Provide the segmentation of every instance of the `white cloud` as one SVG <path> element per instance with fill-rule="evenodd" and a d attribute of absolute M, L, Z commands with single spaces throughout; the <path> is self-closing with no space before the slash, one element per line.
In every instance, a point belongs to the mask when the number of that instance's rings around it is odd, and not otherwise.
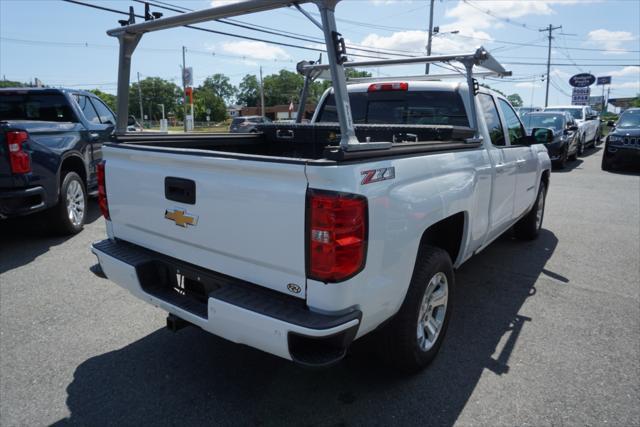
<path fill-rule="evenodd" d="M 447 27 L 458 29 L 468 28 L 479 29 L 486 29 L 505 26 L 505 19 L 517 19 L 529 15 L 548 15 L 556 13 L 550 6 L 554 4 L 570 4 L 577 3 L 579 0 L 547 0 L 531 1 L 509 0 L 494 0 L 490 1 L 477 2 L 472 5 L 460 0 L 453 8 L 446 10 L 445 16 L 456 20 L 452 23 L 447 25 Z M 515 26 L 519 22 L 514 22 Z"/>
<path fill-rule="evenodd" d="M 623 31 L 611 31 L 604 29 L 598 29 L 589 32 L 587 36 L 589 44 L 597 46 L 603 49 L 603 53 L 608 54 L 624 54 L 629 52 L 624 50 L 623 43 L 625 42 L 632 41 L 636 39 L 631 32 Z"/>
<path fill-rule="evenodd" d="M 632 89 L 635 91 L 640 91 L 640 81 L 633 81 L 635 82 L 614 83 L 611 84 L 611 88 L 614 89 Z"/>
<path fill-rule="evenodd" d="M 371 33 L 364 38 L 360 44 L 364 46 L 380 49 L 384 49 L 401 50 L 416 54 L 426 54 L 427 32 L 425 31 L 412 30 L 408 31 L 395 32 L 388 36 L 382 36 L 375 33 Z M 473 51 L 479 44 L 467 38 L 463 39 L 449 34 L 442 33 L 432 38 L 432 54 L 437 54 L 463 52 Z M 484 39 L 490 39 L 489 34 L 482 32 L 476 32 L 472 33 L 468 33 L 467 37 L 476 37 Z"/>
<path fill-rule="evenodd" d="M 535 82 L 519 82 L 521 83 L 517 83 L 513 86 L 520 88 L 538 88 L 542 87 L 541 85 Z"/>
<path fill-rule="evenodd" d="M 288 60 L 292 58 L 285 50 L 277 46 L 270 45 L 266 43 L 258 41 L 236 41 L 232 42 L 226 42 L 222 43 L 221 47 L 224 52 L 249 59 L 260 60 Z"/>
<path fill-rule="evenodd" d="M 561 79 L 567 79 L 567 80 L 574 74 L 569 73 L 558 68 L 553 68 L 550 73 L 552 77 L 557 77 Z"/>
<path fill-rule="evenodd" d="M 627 66 L 621 69 L 609 71 L 608 73 L 604 73 L 601 75 L 606 75 L 614 77 L 621 77 L 634 76 L 640 80 L 640 66 Z"/>

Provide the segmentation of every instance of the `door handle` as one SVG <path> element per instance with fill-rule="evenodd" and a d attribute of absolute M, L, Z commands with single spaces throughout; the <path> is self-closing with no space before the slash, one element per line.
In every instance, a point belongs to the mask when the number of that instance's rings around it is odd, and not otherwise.
<path fill-rule="evenodd" d="M 90 138 L 91 141 L 95 141 L 99 140 L 100 136 L 98 133 L 93 132 L 89 134 Z"/>
<path fill-rule="evenodd" d="M 516 165 L 519 167 L 523 167 L 526 162 L 526 160 L 524 159 L 519 159 L 516 161 Z"/>

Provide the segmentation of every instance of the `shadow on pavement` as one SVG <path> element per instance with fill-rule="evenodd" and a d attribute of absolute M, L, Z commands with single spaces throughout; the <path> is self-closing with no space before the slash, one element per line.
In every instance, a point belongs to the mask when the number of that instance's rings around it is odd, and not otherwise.
<path fill-rule="evenodd" d="M 64 236 L 58 235 L 52 230 L 47 211 L 22 217 L 12 218 L 0 221 L 0 274 L 24 265 L 45 253 L 52 247 L 62 244 L 74 236 Z M 100 218 L 101 214 L 96 200 L 89 198 L 88 204 L 86 224 L 90 224 Z"/>
<path fill-rule="evenodd" d="M 76 368 L 72 382 L 67 388 L 70 417 L 59 421 L 56 425 L 165 425 L 169 424 L 192 425 L 296 425 L 411 424 L 452 425 L 467 403 L 483 372 L 487 369 L 497 375 L 510 375 L 509 359 L 523 328 L 538 319 L 519 315 L 523 302 L 536 295 L 535 282 L 541 274 L 568 282 L 561 274 L 543 268 L 557 246 L 557 239 L 551 231 L 543 230 L 538 240 L 524 243 L 504 236 L 458 270 L 454 314 L 441 353 L 427 370 L 412 377 L 403 376 L 382 365 L 367 351 L 366 344 L 361 344 L 338 366 L 323 370 L 308 370 L 253 349 L 233 344 L 194 328 L 187 328 L 175 334 L 161 329 L 123 348 L 88 359 Z M 106 319 L 115 322 L 125 319 Z"/>

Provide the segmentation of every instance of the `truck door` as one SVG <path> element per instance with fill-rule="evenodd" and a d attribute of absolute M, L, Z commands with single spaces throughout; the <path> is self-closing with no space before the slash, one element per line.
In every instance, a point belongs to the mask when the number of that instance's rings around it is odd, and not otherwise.
<path fill-rule="evenodd" d="M 491 95 L 480 92 L 478 96 L 480 112 L 484 119 L 491 142 L 489 154 L 495 169 L 489 217 L 489 227 L 488 240 L 492 239 L 503 232 L 510 224 L 513 215 L 516 174 L 516 160 L 509 151 L 504 130 L 497 107 Z"/>
<path fill-rule="evenodd" d="M 88 170 L 87 185 L 88 189 L 94 188 L 96 184 L 96 167 L 102 158 L 102 144 L 108 141 L 115 125 L 115 119 L 113 113 L 99 99 L 80 94 L 76 94 L 75 97 L 84 115 L 87 122 L 87 129 L 86 140 L 89 147 L 90 157 L 87 162 Z"/>
<path fill-rule="evenodd" d="M 513 109 L 508 102 L 498 97 L 498 103 L 507 131 L 506 133 L 509 141 L 509 154 L 516 164 L 516 179 L 515 196 L 513 217 L 516 218 L 525 213 L 535 200 L 537 189 L 536 181 L 537 175 L 537 156 L 535 156 L 530 146 L 521 144 L 526 132 L 517 114 Z"/>

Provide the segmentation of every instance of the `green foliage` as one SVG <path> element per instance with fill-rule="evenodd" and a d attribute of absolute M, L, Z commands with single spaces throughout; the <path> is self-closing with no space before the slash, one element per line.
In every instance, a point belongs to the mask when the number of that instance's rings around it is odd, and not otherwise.
<path fill-rule="evenodd" d="M 523 101 L 519 94 L 515 93 L 507 96 L 507 100 L 511 103 L 513 107 L 520 107 L 523 105 Z"/>
<path fill-rule="evenodd" d="M 288 104 L 293 100 L 297 100 L 304 81 L 303 77 L 297 73 L 285 70 L 281 70 L 278 74 L 267 75 L 263 80 L 265 101 L 265 105 L 271 106 L 273 105 Z"/>
<path fill-rule="evenodd" d="M 225 120 L 227 115 L 225 102 L 217 93 L 212 85 L 203 84 L 194 90 L 194 115 L 196 121 L 205 121 L 208 115 L 211 122 L 219 122 Z M 209 109 L 209 115 L 207 112 Z"/>
<path fill-rule="evenodd" d="M 247 106 L 254 107 L 258 106 L 260 99 L 260 88 L 258 79 L 255 75 L 247 74 L 243 78 L 239 84 L 239 88 L 237 98 L 237 103 L 243 105 Z"/>
<path fill-rule="evenodd" d="M 93 89 L 88 91 L 98 96 L 113 112 L 116 112 L 117 108 L 116 97 L 115 95 L 104 92 L 98 89 Z"/>
<path fill-rule="evenodd" d="M 182 97 L 182 90 L 174 83 L 158 77 L 148 77 L 140 82 L 144 114 L 153 120 L 159 120 L 161 117 L 161 108 L 158 104 L 164 104 L 166 116 L 172 111 L 178 118 L 183 118 Z M 129 114 L 139 118 L 140 114 L 138 86 L 137 82 L 130 85 L 129 96 Z"/>
<path fill-rule="evenodd" d="M 223 74 L 218 73 L 206 78 L 205 80 L 199 88 L 207 90 L 219 97 L 226 103 L 231 103 L 236 95 L 238 90 L 231 83 L 229 78 Z"/>
<path fill-rule="evenodd" d="M 638 94 L 635 99 L 631 101 L 631 107 L 640 107 L 640 94 Z"/>
<path fill-rule="evenodd" d="M 0 80 L 0 88 L 5 88 L 22 87 L 26 87 L 29 86 L 25 83 L 18 82 L 16 81 L 4 80 Z"/>

